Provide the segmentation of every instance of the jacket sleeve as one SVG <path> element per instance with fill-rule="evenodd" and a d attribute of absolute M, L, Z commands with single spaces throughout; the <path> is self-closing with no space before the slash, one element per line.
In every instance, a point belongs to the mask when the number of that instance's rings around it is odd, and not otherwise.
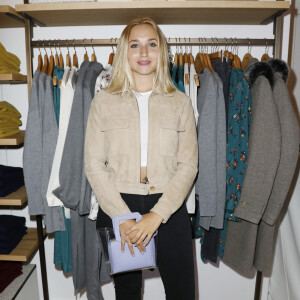
<path fill-rule="evenodd" d="M 266 209 L 262 218 L 267 224 L 274 225 L 278 217 L 283 206 L 290 187 L 297 163 L 299 147 L 299 127 L 296 115 L 295 113 L 290 99 L 288 90 L 282 78 L 276 80 L 273 91 L 274 97 L 277 105 L 281 127 L 281 134 L 282 136 L 280 160 L 273 186 L 270 198 L 267 205 Z"/>
<path fill-rule="evenodd" d="M 85 172 L 88 179 L 101 208 L 106 214 L 112 218 L 116 215 L 122 214 L 126 214 L 131 212 L 124 201 L 111 179 L 109 174 L 106 170 L 106 165 L 105 144 L 104 146 L 105 141 L 104 132 L 101 131 L 101 119 L 102 119 L 100 107 L 101 95 L 102 93 L 96 95 L 91 105 L 88 118 L 86 131 L 84 151 L 84 156 Z"/>
<path fill-rule="evenodd" d="M 217 86 L 214 80 L 212 72 L 210 74 L 207 86 L 203 87 L 207 91 L 204 94 L 200 93 L 199 102 L 202 102 L 201 109 L 201 117 L 198 124 L 199 170 L 198 176 L 196 182 L 196 193 L 198 196 L 200 216 L 211 217 L 216 215 L 217 207 L 217 151 L 218 118 L 217 113 Z M 202 218 L 200 218 L 200 225 L 208 230 L 208 227 L 202 223 Z"/>
<path fill-rule="evenodd" d="M 32 86 L 26 129 L 23 157 L 23 167 L 24 177 L 28 199 L 29 215 L 41 215 L 45 214 L 45 208 L 41 196 L 42 163 L 42 136 L 41 119 L 42 117 L 39 108 L 40 104 L 38 95 L 39 83 L 39 72 L 35 72 L 33 79 Z"/>
<path fill-rule="evenodd" d="M 183 112 L 181 116 L 180 125 L 178 148 L 177 157 L 177 170 L 164 191 L 162 196 L 156 204 L 151 210 L 159 215 L 163 218 L 163 223 L 166 223 L 172 214 L 177 211 L 184 201 L 193 183 L 197 173 L 198 168 L 198 149 L 196 128 L 194 114 L 191 102 L 187 97 L 186 103 L 184 105 Z"/>

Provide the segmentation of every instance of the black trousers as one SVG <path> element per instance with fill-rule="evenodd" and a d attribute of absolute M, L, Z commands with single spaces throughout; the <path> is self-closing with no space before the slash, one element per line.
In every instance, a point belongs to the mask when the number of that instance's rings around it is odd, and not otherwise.
<path fill-rule="evenodd" d="M 192 244 L 192 229 L 191 224 L 185 203 L 170 217 L 166 224 L 161 224 L 158 230 L 157 243 L 157 265 L 164 285 L 166 296 L 166 300 L 195 300 L 195 290 L 194 267 Z M 141 300 L 142 280 L 142 271 L 132 271 L 113 275 L 115 286 L 116 300 Z M 152 207 L 156 204 L 162 194 L 139 195 L 133 194 L 120 194 L 132 212 L 138 212 L 142 214 L 148 213 Z M 111 218 L 107 215 L 99 208 L 97 220 L 97 228 L 112 227 L 112 223 Z"/>

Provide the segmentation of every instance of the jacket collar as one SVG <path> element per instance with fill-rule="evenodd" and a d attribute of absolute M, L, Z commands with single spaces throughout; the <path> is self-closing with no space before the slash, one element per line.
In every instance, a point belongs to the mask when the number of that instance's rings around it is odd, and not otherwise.
<path fill-rule="evenodd" d="M 289 74 L 289 69 L 286 63 L 280 59 L 272 59 L 267 62 L 271 67 L 274 73 L 279 73 L 283 80 L 286 82 Z"/>
<path fill-rule="evenodd" d="M 248 64 L 244 71 L 244 75 L 245 75 L 248 81 L 250 89 L 254 84 L 255 82 L 258 77 L 263 76 L 268 80 L 271 87 L 272 88 L 273 88 L 274 80 L 273 72 L 269 64 L 264 62 L 260 62 L 255 59 L 251 59 Z"/>

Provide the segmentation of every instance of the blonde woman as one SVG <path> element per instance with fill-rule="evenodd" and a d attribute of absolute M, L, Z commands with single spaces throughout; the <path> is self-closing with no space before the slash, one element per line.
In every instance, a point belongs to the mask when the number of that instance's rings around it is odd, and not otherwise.
<path fill-rule="evenodd" d="M 96 95 L 91 106 L 86 130 L 85 151 L 85 172 L 100 205 L 97 220 L 97 228 L 112 227 L 112 218 L 117 215 L 139 211 L 142 215 L 141 221 L 128 220 L 120 224 L 120 232 L 122 239 L 121 252 L 127 243 L 132 255 L 134 255 L 133 244 L 137 245 L 138 251 L 144 251 L 154 232 L 158 229 L 157 264 L 165 288 L 166 300 L 195 300 L 194 266 L 192 248 L 192 237 L 190 221 L 184 201 L 197 174 L 198 152 L 196 130 L 194 114 L 190 99 L 186 95 L 175 88 L 169 74 L 169 61 L 167 44 L 163 34 L 155 22 L 146 16 L 132 20 L 122 32 L 113 64 L 113 71 L 110 86 Z M 142 276 L 141 270 L 113 275 L 117 300 L 141 300 Z"/>

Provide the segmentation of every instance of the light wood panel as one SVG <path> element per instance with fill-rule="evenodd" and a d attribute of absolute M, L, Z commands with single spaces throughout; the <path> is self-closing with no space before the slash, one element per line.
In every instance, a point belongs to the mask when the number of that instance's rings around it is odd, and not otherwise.
<path fill-rule="evenodd" d="M 25 186 L 20 187 L 17 191 L 10 194 L 4 197 L 0 197 L 0 206 L 21 206 L 25 203 L 27 202 L 27 195 Z"/>
<path fill-rule="evenodd" d="M 0 28 L 9 28 L 24 27 L 24 18 L 19 14 L 15 11 L 15 9 L 7 5 L 0 5 Z"/>
<path fill-rule="evenodd" d="M 20 132 L 7 137 L 0 138 L 0 145 L 3 146 L 14 146 L 18 145 L 22 143 L 24 143 L 25 131 L 20 131 Z"/>
<path fill-rule="evenodd" d="M 53 3 L 16 5 L 16 10 L 24 13 L 36 19 L 40 22 L 47 26 L 73 26 L 96 25 L 113 25 L 126 24 L 132 19 L 138 16 L 147 16 L 152 17 L 158 24 L 260 24 L 274 14 L 282 10 L 289 9 L 290 3 L 286 1 L 131 1 L 125 2 L 99 2 Z"/>
<path fill-rule="evenodd" d="M 29 260 L 29 259 L 38 247 L 38 242 L 37 229 L 35 228 L 27 228 L 27 234 L 25 234 L 23 238 L 13 251 L 9 254 L 0 254 L 0 260 L 5 261 L 20 261 L 25 262 Z M 46 234 L 45 228 L 43 232 L 45 238 Z"/>
<path fill-rule="evenodd" d="M 18 74 L 0 74 L 0 84 L 6 84 L 23 83 L 27 83 L 27 77 L 26 75 Z"/>

